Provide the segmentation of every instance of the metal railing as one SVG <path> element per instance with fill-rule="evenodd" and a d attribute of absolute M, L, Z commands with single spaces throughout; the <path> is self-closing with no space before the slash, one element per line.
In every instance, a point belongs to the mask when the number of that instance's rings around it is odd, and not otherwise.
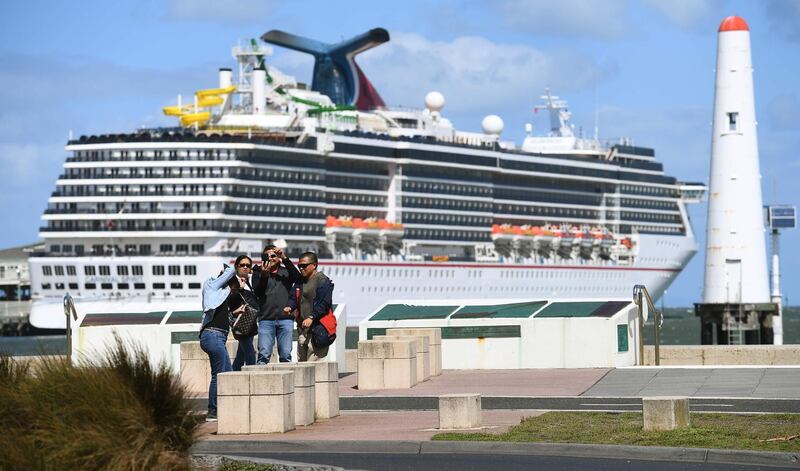
<path fill-rule="evenodd" d="M 64 312 L 66 319 L 66 356 L 68 365 L 72 365 L 72 332 L 71 325 L 73 320 L 78 321 L 78 316 L 73 299 L 69 293 L 64 295 L 63 302 Z"/>
<path fill-rule="evenodd" d="M 663 323 L 663 313 L 656 309 L 655 305 L 647 289 L 644 285 L 635 285 L 633 289 L 633 301 L 638 307 L 639 331 L 639 362 L 640 366 L 644 366 L 644 335 L 645 309 L 647 313 L 653 313 L 654 335 L 654 357 L 655 365 L 660 365 L 660 330 Z"/>

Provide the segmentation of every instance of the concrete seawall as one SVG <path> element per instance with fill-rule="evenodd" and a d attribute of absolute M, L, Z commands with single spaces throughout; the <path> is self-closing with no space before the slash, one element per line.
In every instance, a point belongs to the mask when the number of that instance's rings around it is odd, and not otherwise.
<path fill-rule="evenodd" d="M 800 345 L 730 345 L 696 345 L 692 346 L 660 346 L 660 364 L 664 366 L 675 365 L 769 365 L 773 366 L 788 365 L 800 365 Z M 654 352 L 654 346 L 645 346 L 645 365 L 655 365 Z"/>

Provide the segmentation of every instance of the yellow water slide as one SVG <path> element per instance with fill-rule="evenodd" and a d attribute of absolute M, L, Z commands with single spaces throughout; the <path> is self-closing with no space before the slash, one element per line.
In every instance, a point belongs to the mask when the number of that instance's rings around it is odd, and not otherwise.
<path fill-rule="evenodd" d="M 211 112 L 200 109 L 220 105 L 224 103 L 224 99 L 221 95 L 225 95 L 235 92 L 236 86 L 228 86 L 230 87 L 200 90 L 195 93 L 196 100 L 195 104 L 175 106 L 167 106 L 162 109 L 163 113 L 168 116 L 175 116 L 180 118 L 180 122 L 182 126 L 187 127 L 196 124 L 205 124 L 211 119 Z"/>

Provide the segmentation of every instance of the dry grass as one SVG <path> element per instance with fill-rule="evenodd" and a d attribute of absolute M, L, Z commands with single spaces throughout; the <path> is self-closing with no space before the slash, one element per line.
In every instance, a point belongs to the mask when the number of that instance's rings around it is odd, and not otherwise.
<path fill-rule="evenodd" d="M 169 470 L 189 470 L 188 449 L 193 443 L 198 422 L 185 399 L 185 391 L 166 365 L 152 366 L 141 348 L 124 344 L 119 340 L 104 353 L 103 361 L 97 362 L 82 361 L 76 368 L 57 358 L 44 359 L 33 368 L 16 362 L 6 356 L 0 356 L 0 441 L 0 469 L 54 469 L 62 470 L 83 469 L 138 470 L 162 469 Z"/>

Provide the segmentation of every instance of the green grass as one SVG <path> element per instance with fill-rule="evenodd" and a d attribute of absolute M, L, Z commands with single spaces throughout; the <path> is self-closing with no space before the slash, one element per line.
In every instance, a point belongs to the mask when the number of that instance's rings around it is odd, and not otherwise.
<path fill-rule="evenodd" d="M 572 443 L 709 448 L 800 452 L 800 437 L 787 441 L 763 441 L 769 439 L 800 434 L 800 415 L 788 414 L 753 415 L 718 414 L 691 414 L 691 427 L 667 432 L 642 432 L 642 415 L 637 413 L 563 412 L 549 412 L 537 417 L 528 417 L 504 434 L 474 433 L 444 433 L 434 436 L 433 440 Z"/>

